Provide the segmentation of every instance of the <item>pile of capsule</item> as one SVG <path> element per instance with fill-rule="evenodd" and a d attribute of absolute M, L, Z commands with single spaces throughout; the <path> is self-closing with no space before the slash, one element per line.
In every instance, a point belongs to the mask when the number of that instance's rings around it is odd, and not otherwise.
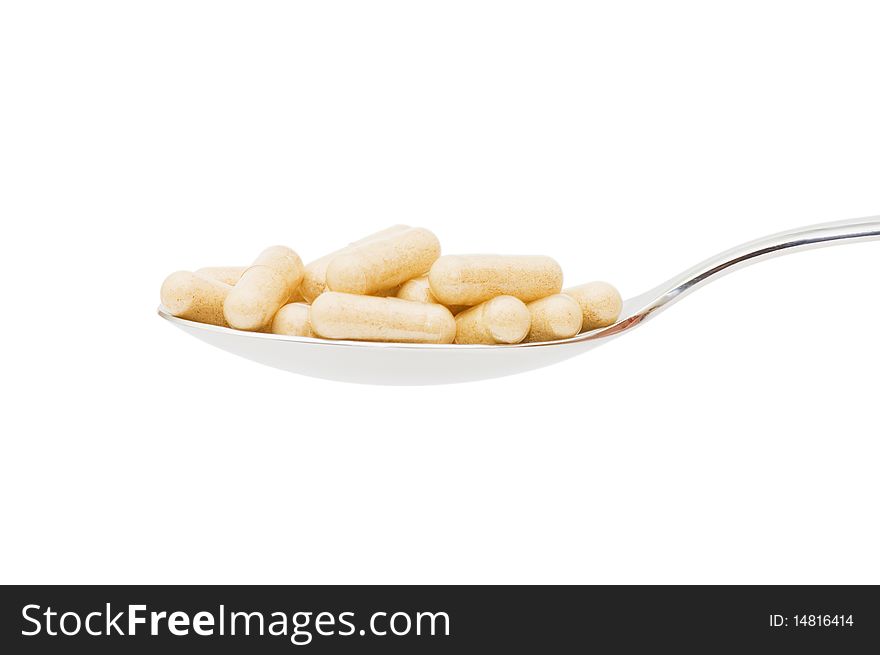
<path fill-rule="evenodd" d="M 441 255 L 438 238 L 427 229 L 398 225 L 368 236 L 305 266 L 295 251 L 283 246 L 267 247 L 249 267 L 216 267 L 173 273 L 162 283 L 161 302 L 170 314 L 184 319 L 242 330 L 328 339 L 410 343 L 507 344 L 560 340 L 615 323 L 622 308 L 621 297 L 614 287 L 604 282 L 591 282 L 562 290 L 563 272 L 556 261 L 547 256 Z"/>

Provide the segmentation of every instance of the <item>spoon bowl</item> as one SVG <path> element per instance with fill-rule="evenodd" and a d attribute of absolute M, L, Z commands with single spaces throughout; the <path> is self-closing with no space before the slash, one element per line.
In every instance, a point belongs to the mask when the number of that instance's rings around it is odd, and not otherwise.
<path fill-rule="evenodd" d="M 160 306 L 159 315 L 189 334 L 219 348 L 269 366 L 312 377 L 348 382 L 387 385 L 427 385 L 474 381 L 510 375 L 554 364 L 587 351 L 631 330 L 706 283 L 752 263 L 791 252 L 832 245 L 880 239 L 880 216 L 796 228 L 746 243 L 704 261 L 645 293 L 625 301 L 619 319 L 612 325 L 558 341 L 509 345 L 459 345 L 382 343 L 355 341 L 339 341 L 251 332 L 193 322 L 173 316 Z"/>

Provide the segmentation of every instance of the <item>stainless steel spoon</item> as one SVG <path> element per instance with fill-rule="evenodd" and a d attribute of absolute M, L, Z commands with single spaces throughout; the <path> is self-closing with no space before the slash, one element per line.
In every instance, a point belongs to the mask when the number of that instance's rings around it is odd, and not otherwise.
<path fill-rule="evenodd" d="M 740 245 L 702 262 L 651 290 L 625 301 L 621 315 L 615 324 L 560 341 L 511 345 L 436 345 L 335 341 L 247 332 L 192 322 L 172 316 L 161 306 L 158 311 L 160 315 L 184 331 L 208 343 L 238 355 L 274 367 L 308 376 L 348 382 L 391 385 L 430 385 L 479 380 L 509 375 L 550 365 L 582 353 L 633 329 L 697 288 L 728 273 L 753 263 L 776 256 L 818 247 L 880 239 L 880 216 L 807 226 L 775 234 Z"/>

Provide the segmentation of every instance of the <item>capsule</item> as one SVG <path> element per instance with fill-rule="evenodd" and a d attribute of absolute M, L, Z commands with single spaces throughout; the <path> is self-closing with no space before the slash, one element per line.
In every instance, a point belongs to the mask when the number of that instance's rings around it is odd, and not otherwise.
<path fill-rule="evenodd" d="M 527 306 L 520 299 L 507 295 L 501 295 L 462 312 L 455 317 L 456 329 L 455 344 L 513 344 L 522 342 L 529 332 L 531 319 Z"/>
<path fill-rule="evenodd" d="M 196 275 L 200 275 L 203 277 L 210 277 L 225 283 L 235 286 L 249 266 L 207 266 L 196 271 Z M 299 285 L 294 291 L 287 300 L 287 302 L 303 302 L 302 294 L 300 291 L 302 285 Z"/>
<path fill-rule="evenodd" d="M 400 286 L 397 293 L 397 297 L 406 300 L 417 302 L 439 304 L 439 302 L 430 290 L 427 275 L 411 279 Z"/>
<path fill-rule="evenodd" d="M 430 289 L 429 281 L 427 274 L 408 281 L 401 285 L 396 293 L 396 297 L 403 299 L 417 302 L 441 304 L 434 295 Z M 467 306 L 462 306 L 454 305 L 447 307 L 454 315 L 468 308 Z"/>
<path fill-rule="evenodd" d="M 582 331 L 587 331 L 614 324 L 618 318 L 622 309 L 622 299 L 616 288 L 606 282 L 596 281 L 566 289 L 564 293 L 577 301 L 583 313 Z"/>
<path fill-rule="evenodd" d="M 563 294 L 555 294 L 527 304 L 531 319 L 531 326 L 525 341 L 530 342 L 550 341 L 569 338 L 576 335 L 580 332 L 583 320 L 583 315 L 580 307 L 576 300 L 570 296 Z"/>
<path fill-rule="evenodd" d="M 244 266 L 225 266 L 223 267 L 206 267 L 196 270 L 194 274 L 221 281 L 229 285 L 235 285 L 248 267 Z"/>
<path fill-rule="evenodd" d="M 326 287 L 332 291 L 368 295 L 397 286 L 408 280 L 425 274 L 440 255 L 440 242 L 433 233 L 423 228 L 410 228 L 403 231 L 356 246 L 334 257 L 326 268 Z"/>
<path fill-rule="evenodd" d="M 303 279 L 300 290 L 304 300 L 310 303 L 326 289 L 326 269 L 333 258 L 350 250 L 355 247 L 374 240 L 384 238 L 410 229 L 409 225 L 395 225 L 381 231 L 371 234 L 340 249 L 311 262 L 305 267 Z"/>
<path fill-rule="evenodd" d="M 448 255 L 439 258 L 432 266 L 429 273 L 430 290 L 443 305 L 476 305 L 499 295 L 511 295 L 526 303 L 560 292 L 562 287 L 562 270 L 558 263 L 548 256 L 462 255 Z"/>
<path fill-rule="evenodd" d="M 456 322 L 450 311 L 441 305 L 418 303 L 395 298 L 384 298 L 335 292 L 324 292 L 311 305 L 310 318 L 313 331 L 323 338 L 389 342 L 422 343 L 452 343 L 456 334 Z"/>
<path fill-rule="evenodd" d="M 232 288 L 224 304 L 224 315 L 230 326 L 237 329 L 253 331 L 259 331 L 269 326 L 275 314 L 299 287 L 303 273 L 302 263 L 298 255 L 292 250 L 283 246 L 273 246 L 263 251 L 249 268 L 245 271 L 236 285 Z"/>
<path fill-rule="evenodd" d="M 312 330 L 309 316 L 310 310 L 309 305 L 302 303 L 289 303 L 280 308 L 276 314 L 271 325 L 271 333 L 292 336 L 314 337 L 315 335 Z"/>
<path fill-rule="evenodd" d="M 194 272 L 198 275 L 215 279 L 230 285 L 235 285 L 248 267 L 242 266 L 238 267 L 204 267 Z M 298 286 L 288 299 L 288 303 L 303 302 L 304 299 Z"/>
<path fill-rule="evenodd" d="M 188 271 L 178 271 L 168 276 L 163 283 L 160 292 L 161 303 L 172 315 L 192 321 L 222 326 L 227 326 L 223 310 L 225 300 L 233 287 L 223 282 Z"/>

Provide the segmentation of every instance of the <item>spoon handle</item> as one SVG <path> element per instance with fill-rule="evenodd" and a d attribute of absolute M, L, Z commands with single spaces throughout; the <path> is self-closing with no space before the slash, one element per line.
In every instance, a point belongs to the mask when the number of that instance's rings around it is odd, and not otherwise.
<path fill-rule="evenodd" d="M 700 263 L 653 289 L 627 302 L 623 313 L 632 317 L 634 323 L 638 323 L 703 285 L 733 271 L 766 259 L 804 250 L 834 245 L 874 240 L 880 240 L 880 216 L 868 217 L 806 226 L 777 233 L 745 243 L 725 251 Z"/>

